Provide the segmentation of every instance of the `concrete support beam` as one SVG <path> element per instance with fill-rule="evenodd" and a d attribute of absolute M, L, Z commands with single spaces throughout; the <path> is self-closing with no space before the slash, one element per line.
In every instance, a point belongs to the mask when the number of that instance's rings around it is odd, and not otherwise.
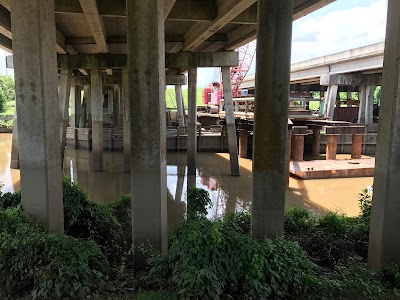
<path fill-rule="evenodd" d="M 119 127 L 120 125 L 120 117 L 121 111 L 120 113 L 120 108 L 119 104 L 121 95 L 120 94 L 120 86 L 116 85 L 112 88 L 114 96 L 113 99 L 113 126 L 115 127 Z"/>
<path fill-rule="evenodd" d="M 150 245 L 155 249 L 165 253 L 167 249 L 167 198 L 166 175 L 166 117 L 165 84 L 164 8 L 162 0 L 132 1 L 126 1 L 127 5 L 128 25 L 128 77 L 129 81 L 128 96 L 131 104 L 130 115 L 135 122 L 131 122 L 132 186 L 133 242 L 137 246 L 143 244 Z M 138 257 L 136 257 L 136 264 L 141 265 Z"/>
<path fill-rule="evenodd" d="M 352 86 L 373 85 L 381 85 L 382 75 L 378 74 L 336 74 L 330 75 L 332 74 L 321 75 L 320 81 L 320 85 L 327 86 L 331 85 L 346 86 Z"/>
<path fill-rule="evenodd" d="M 99 12 L 97 5 L 97 0 L 79 0 L 82 10 L 86 17 L 89 26 L 95 39 L 97 46 L 97 50 L 101 53 L 108 53 L 107 37 L 102 17 Z"/>
<path fill-rule="evenodd" d="M 204 26 L 199 26 L 198 24 L 194 24 L 192 28 L 188 32 L 185 36 L 185 41 L 183 51 L 192 51 L 216 32 L 220 30 L 224 26 L 237 16 L 257 1 L 255 0 L 227 0 L 223 1 L 218 1 L 218 16 L 213 21 L 209 23 Z"/>
<path fill-rule="evenodd" d="M 19 148 L 18 129 L 17 110 L 17 109 L 14 110 L 13 127 L 12 146 L 11 151 L 10 168 L 15 169 L 19 169 Z"/>
<path fill-rule="evenodd" d="M 273 238 L 283 233 L 285 196 L 287 177 L 286 163 L 287 147 L 289 89 L 290 85 L 290 68 L 291 48 L 293 1 L 269 0 L 271 1 L 258 1 L 257 59 L 256 74 L 256 81 L 257 91 L 255 101 L 255 111 L 253 151 L 253 181 L 252 218 L 251 231 L 253 236 L 262 239 L 266 237 Z"/>
<path fill-rule="evenodd" d="M 196 175 L 196 163 L 197 141 L 197 68 L 190 68 L 188 71 L 189 86 L 188 89 L 188 126 L 187 149 L 187 157 L 188 171 L 188 175 Z"/>
<path fill-rule="evenodd" d="M 187 78 L 185 75 L 181 75 L 181 74 L 176 75 L 168 74 L 170 75 L 166 75 L 166 85 L 187 85 Z"/>
<path fill-rule="evenodd" d="M 13 26 L 14 59 L 16 90 L 16 108 L 18 112 L 18 131 L 20 151 L 21 182 L 22 204 L 25 215 L 46 226 L 52 230 L 63 232 L 64 226 L 62 189 L 61 182 L 62 178 L 59 135 L 59 108 L 57 100 L 57 73 L 56 42 L 54 0 L 33 1 L 29 0 L 20 0 L 11 2 L 12 11 L 11 18 Z"/>
<path fill-rule="evenodd" d="M 71 90 L 71 127 L 74 127 L 79 128 L 80 126 L 80 122 L 82 111 L 82 97 L 81 95 L 82 87 L 74 84 Z"/>
<path fill-rule="evenodd" d="M 188 107 L 188 123 L 187 146 L 187 155 L 188 175 L 196 175 L 196 167 L 197 145 L 197 68 L 190 68 L 188 71 Z M 189 185 L 188 188 L 192 188 Z"/>
<path fill-rule="evenodd" d="M 66 144 L 66 133 L 69 121 L 69 102 L 71 90 L 72 80 L 72 70 L 66 69 L 62 69 L 60 73 L 59 94 L 59 99 L 60 131 L 60 135 L 59 139 L 61 143 L 61 154 L 62 168 L 64 164 L 64 156 Z"/>
<path fill-rule="evenodd" d="M 222 67 L 222 75 L 224 98 L 224 103 L 226 115 L 226 122 L 228 139 L 228 143 L 230 158 L 231 176 L 240 176 L 238 157 L 238 150 L 236 130 L 236 125 L 235 121 L 233 104 L 232 87 L 230 76 L 230 67 Z"/>
<path fill-rule="evenodd" d="M 373 116 L 374 96 L 375 86 L 364 85 L 360 87 L 359 102 L 359 110 L 358 123 L 369 124 L 373 123 Z"/>
<path fill-rule="evenodd" d="M 172 9 L 175 4 L 176 0 L 164 0 L 164 19 L 166 20 Z"/>
<path fill-rule="evenodd" d="M 331 85 L 328 87 L 327 94 L 325 101 L 325 105 L 324 114 L 326 118 L 330 118 L 333 119 L 336 100 L 338 92 L 338 86 L 336 85 Z"/>
<path fill-rule="evenodd" d="M 91 87 L 90 85 L 86 85 L 85 87 L 84 85 L 84 96 L 85 100 L 86 112 L 85 127 L 88 128 L 92 128 L 92 121 L 91 102 Z"/>
<path fill-rule="evenodd" d="M 92 168 L 94 172 L 100 172 L 104 170 L 103 153 L 104 152 L 103 147 L 103 99 L 101 75 L 101 70 L 94 65 L 91 70 L 91 96 L 90 94 L 92 121 Z"/>
<path fill-rule="evenodd" d="M 204 67 L 237 66 L 239 62 L 239 53 L 232 51 L 225 52 L 189 52 L 169 53 L 165 54 L 165 67 L 176 69 L 194 67 Z M 77 55 L 58 55 L 58 64 L 60 68 L 81 69 L 90 69 L 93 64 L 98 64 L 99 68 L 105 68 L 119 69 L 127 67 L 127 56 L 124 54 L 81 54 Z"/>
<path fill-rule="evenodd" d="M 124 165 L 124 172 L 131 172 L 131 130 L 130 113 L 131 109 L 130 108 L 131 104 L 128 92 L 129 88 L 129 81 L 127 69 L 124 69 L 123 72 L 122 96 L 123 110 L 123 143 Z"/>
<path fill-rule="evenodd" d="M 241 129 L 239 135 L 239 156 L 242 158 L 248 158 L 248 140 L 249 134 L 248 129 Z"/>
<path fill-rule="evenodd" d="M 179 127 L 185 127 L 185 112 L 183 98 L 182 89 L 182 85 L 178 84 L 176 85 L 175 86 L 175 91 L 177 107 L 177 116 Z"/>
<path fill-rule="evenodd" d="M 400 94 L 400 20 L 399 16 L 400 6 L 400 1 L 396 0 L 388 0 L 388 15 L 386 35 L 384 64 L 382 86 L 382 93 L 375 168 L 373 201 L 370 228 L 368 262 L 370 267 L 377 268 L 384 264 L 400 261 L 400 236 L 397 231 L 400 226 L 400 207 L 399 203 L 400 185 Z"/>

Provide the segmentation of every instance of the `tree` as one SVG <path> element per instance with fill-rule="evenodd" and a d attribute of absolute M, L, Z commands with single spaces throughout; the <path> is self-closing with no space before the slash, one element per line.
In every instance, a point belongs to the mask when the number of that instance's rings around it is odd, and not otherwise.
<path fill-rule="evenodd" d="M 380 105 L 381 97 L 381 86 L 379 86 L 375 89 L 374 94 L 374 104 L 377 104 L 378 106 Z"/>
<path fill-rule="evenodd" d="M 0 75 L 0 95 L 1 93 L 0 100 L 0 112 L 4 112 L 7 108 L 7 103 L 15 100 L 15 86 L 13 77 L 9 76 Z"/>

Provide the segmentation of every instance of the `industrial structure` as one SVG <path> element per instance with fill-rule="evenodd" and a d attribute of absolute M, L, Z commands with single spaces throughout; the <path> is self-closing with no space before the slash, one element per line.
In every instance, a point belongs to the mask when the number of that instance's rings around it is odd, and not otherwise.
<path fill-rule="evenodd" d="M 132 207 L 134 244 L 150 243 L 154 248 L 165 251 L 167 247 L 166 176 L 166 128 L 165 83 L 176 85 L 179 97 L 184 72 L 188 72 L 189 96 L 187 141 L 188 175 L 196 173 L 196 111 L 196 87 L 197 67 L 222 67 L 224 94 L 226 124 L 232 175 L 239 175 L 234 114 L 231 85 L 230 68 L 238 65 L 238 55 L 233 50 L 257 38 L 257 57 L 253 147 L 252 236 L 273 238 L 283 233 L 285 193 L 287 176 L 288 104 L 290 81 L 290 64 L 292 21 L 333 2 L 333 0 L 163 0 L 39 0 L 0 0 L 0 45 L 13 52 L 16 84 L 16 104 L 18 119 L 15 123 L 12 162 L 20 165 L 22 204 L 26 215 L 54 230 L 63 231 L 63 210 L 61 186 L 62 167 L 68 123 L 68 102 L 72 86 L 75 99 L 72 115 L 75 125 L 91 127 L 92 137 L 92 166 L 95 171 L 103 171 L 104 131 L 104 110 L 111 106 L 118 108 L 109 120 L 123 125 L 123 145 L 127 169 L 131 171 Z M 399 224 L 398 212 L 400 144 L 399 125 L 400 47 L 400 1 L 389 0 L 389 13 L 382 83 L 383 87 L 380 132 L 375 169 L 374 200 L 371 225 L 370 264 L 376 266 L 399 258 L 400 237 L 394 233 Z M 330 86 L 337 86 L 339 78 L 329 77 Z M 87 109 L 81 118 L 82 95 Z"/>

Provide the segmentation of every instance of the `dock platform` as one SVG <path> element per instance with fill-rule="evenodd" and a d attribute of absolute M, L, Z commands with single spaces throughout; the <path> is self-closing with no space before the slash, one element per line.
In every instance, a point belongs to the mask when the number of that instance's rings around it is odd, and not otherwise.
<path fill-rule="evenodd" d="M 290 163 L 290 175 L 306 180 L 307 179 L 322 179 L 339 178 L 362 177 L 370 177 L 374 176 L 375 160 L 374 158 L 363 158 L 365 159 L 349 160 L 317 160 L 293 162 Z"/>

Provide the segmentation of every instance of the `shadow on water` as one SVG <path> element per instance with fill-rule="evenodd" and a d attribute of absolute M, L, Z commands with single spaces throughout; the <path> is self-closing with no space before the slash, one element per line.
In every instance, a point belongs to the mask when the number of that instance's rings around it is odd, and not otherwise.
<path fill-rule="evenodd" d="M 185 214 L 187 186 L 195 186 L 207 190 L 213 204 L 207 213 L 210 218 L 220 216 L 227 212 L 249 210 L 252 196 L 252 160 L 239 158 L 241 177 L 230 176 L 229 154 L 223 153 L 198 153 L 197 162 L 197 176 L 186 176 L 186 152 L 168 152 L 167 156 L 168 218 L 169 223 L 173 224 Z M 97 203 L 109 203 L 115 201 L 121 196 L 130 193 L 130 173 L 123 173 L 123 154 L 119 152 L 104 152 L 104 172 L 91 172 L 91 152 L 83 150 L 67 149 L 65 164 L 64 175 L 69 177 L 88 192 L 90 198 Z M 305 181 L 291 178 L 289 187 L 286 191 L 286 208 L 297 206 L 312 210 L 318 213 L 324 213 L 330 210 L 342 211 L 350 215 L 358 215 L 358 209 L 357 194 L 364 188 L 372 184 L 372 178 L 330 179 Z M 0 182 L 3 182 L 5 191 L 20 191 L 19 171 L 9 169 L 12 134 L 0 134 Z"/>

